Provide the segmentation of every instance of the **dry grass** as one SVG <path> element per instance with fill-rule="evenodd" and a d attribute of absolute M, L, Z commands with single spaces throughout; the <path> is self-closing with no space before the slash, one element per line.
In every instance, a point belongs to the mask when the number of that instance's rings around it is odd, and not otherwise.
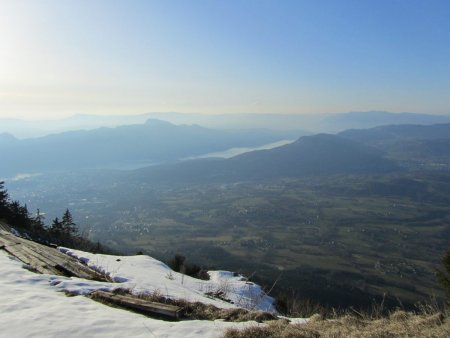
<path fill-rule="evenodd" d="M 257 326 L 242 330 L 231 329 L 226 332 L 224 338 L 320 338 L 360 338 L 384 338 L 407 337 L 428 337 L 445 338 L 450 337 L 450 323 L 449 319 L 439 312 L 431 314 L 431 313 L 416 314 L 402 311 L 395 311 L 390 316 L 382 318 L 369 319 L 354 315 L 345 315 L 333 320 L 327 320 L 318 315 L 312 317 L 307 324 L 290 324 L 286 321 L 275 321 L 263 326 Z"/>
<path fill-rule="evenodd" d="M 200 302 L 188 302 L 184 300 L 177 300 L 165 297 L 161 293 L 156 291 L 156 292 L 137 295 L 139 298 L 154 302 L 178 306 L 178 307 L 182 308 L 182 314 L 185 319 L 208 320 L 214 320 L 221 319 L 226 321 L 239 322 L 249 321 L 264 322 L 277 319 L 273 314 L 259 311 L 251 311 L 239 308 L 226 309 L 222 309 L 212 305 L 204 304 Z M 114 293 L 131 295 L 130 290 L 120 288 L 113 291 Z"/>

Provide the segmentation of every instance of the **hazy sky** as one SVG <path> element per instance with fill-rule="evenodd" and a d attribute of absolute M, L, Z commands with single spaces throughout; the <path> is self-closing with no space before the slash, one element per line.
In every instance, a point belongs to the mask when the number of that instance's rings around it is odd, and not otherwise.
<path fill-rule="evenodd" d="M 0 117 L 38 118 L 43 117 L 62 117 L 78 113 L 119 114 L 169 111 L 211 113 L 254 112 L 310 113 L 367 110 L 405 111 L 450 114 L 450 1 L 416 0 L 292 0 L 256 1 L 208 0 L 153 1 L 121 0 L 0 0 Z"/>

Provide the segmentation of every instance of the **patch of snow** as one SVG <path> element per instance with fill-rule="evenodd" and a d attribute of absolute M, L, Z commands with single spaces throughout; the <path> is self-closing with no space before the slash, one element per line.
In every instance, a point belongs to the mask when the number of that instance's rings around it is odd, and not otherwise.
<path fill-rule="evenodd" d="M 210 304 L 223 308 L 239 307 L 272 312 L 276 312 L 273 303 L 273 298 L 266 295 L 259 285 L 249 282 L 242 276 L 226 271 L 209 271 L 210 280 L 206 281 L 193 278 L 171 270 L 167 265 L 151 257 L 145 255 L 129 256 L 118 256 L 94 254 L 66 248 L 58 248 L 61 252 L 76 258 L 95 270 L 107 276 L 117 283 L 91 282 L 81 285 L 75 277 L 67 280 L 62 280 L 58 287 L 76 294 L 85 294 L 97 289 L 106 290 L 112 290 L 119 287 L 129 289 L 136 294 L 148 294 L 155 293 L 171 299 L 182 299 L 192 302 L 198 301 L 206 304 Z M 213 298 L 219 295 L 221 299 Z"/>
<path fill-rule="evenodd" d="M 273 305 L 274 299 L 265 294 L 259 285 L 249 282 L 244 276 L 227 271 L 209 271 L 208 273 L 210 277 L 210 284 L 215 285 L 217 290 L 224 292 L 225 296 L 238 306 L 248 309 L 256 309 L 271 312 L 275 312 L 275 309 Z"/>
<path fill-rule="evenodd" d="M 88 291 L 89 289 L 108 288 L 112 287 L 112 283 L 101 283 L 75 278 L 36 274 L 22 268 L 22 263 L 0 249 L 0 318 L 1 336 L 10 338 L 47 337 L 155 337 L 214 338 L 222 336 L 226 328 L 243 328 L 251 326 L 264 325 L 255 322 L 237 323 L 218 321 L 202 321 L 194 320 L 190 321 L 170 322 L 149 318 L 141 315 L 104 305 L 82 296 L 68 297 L 62 292 L 55 292 L 55 288 L 61 290 L 69 290 Z M 126 274 L 137 270 L 143 266 L 150 266 L 154 272 L 163 272 L 166 268 L 155 260 L 148 258 L 139 258 L 132 257 L 125 259 L 126 263 L 135 264 L 129 269 L 121 268 L 117 270 Z M 150 285 L 154 277 L 149 272 L 135 278 L 130 275 L 130 279 L 135 281 L 137 285 L 141 283 L 140 289 Z M 90 257 L 100 265 L 100 261 L 114 269 L 118 269 L 107 256 L 95 258 L 97 254 Z M 181 289 L 173 288 L 168 283 L 168 289 L 179 292 Z M 142 279 L 145 274 L 150 281 L 146 282 Z"/>

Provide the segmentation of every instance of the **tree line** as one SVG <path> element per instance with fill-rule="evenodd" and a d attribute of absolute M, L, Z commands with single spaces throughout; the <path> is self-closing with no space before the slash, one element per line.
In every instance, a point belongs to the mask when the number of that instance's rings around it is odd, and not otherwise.
<path fill-rule="evenodd" d="M 53 244 L 59 246 L 67 246 L 72 248 L 95 252 L 106 252 L 106 250 L 99 242 L 93 243 L 81 234 L 77 226 L 69 209 L 66 209 L 61 218 L 57 217 L 52 220 L 51 224 L 47 226 L 44 222 L 45 218 L 38 208 L 34 216 L 30 214 L 26 204 L 22 205 L 19 201 L 10 199 L 8 192 L 4 185 L 4 181 L 0 181 L 0 221 L 2 221 L 18 231 L 23 235 L 37 241 L 47 244 Z"/>

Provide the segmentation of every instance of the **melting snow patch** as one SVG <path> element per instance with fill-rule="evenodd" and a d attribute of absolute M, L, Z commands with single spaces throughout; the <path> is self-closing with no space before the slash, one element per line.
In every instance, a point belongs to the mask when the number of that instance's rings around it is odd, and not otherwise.
<path fill-rule="evenodd" d="M 210 277 L 208 281 L 196 279 L 173 271 L 165 264 L 151 257 L 143 255 L 133 256 L 117 256 L 94 254 L 66 248 L 59 248 L 60 251 L 80 260 L 85 264 L 98 272 L 106 275 L 113 281 L 121 284 L 109 283 L 100 283 L 96 286 L 71 285 L 70 290 L 75 293 L 78 288 L 80 294 L 85 294 L 85 289 L 91 290 L 96 287 L 108 287 L 112 290 L 119 287 L 129 289 L 135 294 L 146 294 L 157 293 L 171 299 L 181 299 L 191 302 L 197 301 L 223 308 L 240 307 L 248 309 L 276 312 L 273 303 L 273 298 L 266 295 L 259 285 L 249 282 L 243 276 L 227 271 L 208 271 Z"/>
<path fill-rule="evenodd" d="M 0 324 L 2 337 L 18 338 L 29 337 L 63 337 L 67 338 L 76 337 L 150 337 L 217 338 L 221 337 L 227 328 L 243 328 L 251 326 L 262 325 L 255 322 L 239 323 L 234 323 L 219 321 L 200 321 L 196 320 L 176 322 L 169 322 L 157 320 L 133 313 L 110 307 L 93 301 L 85 297 L 67 297 L 61 292 L 55 292 L 55 287 L 51 285 L 57 283 L 57 288 L 64 284 L 85 289 L 98 283 L 79 279 L 36 274 L 22 268 L 22 263 L 10 258 L 5 252 L 0 250 Z"/>

